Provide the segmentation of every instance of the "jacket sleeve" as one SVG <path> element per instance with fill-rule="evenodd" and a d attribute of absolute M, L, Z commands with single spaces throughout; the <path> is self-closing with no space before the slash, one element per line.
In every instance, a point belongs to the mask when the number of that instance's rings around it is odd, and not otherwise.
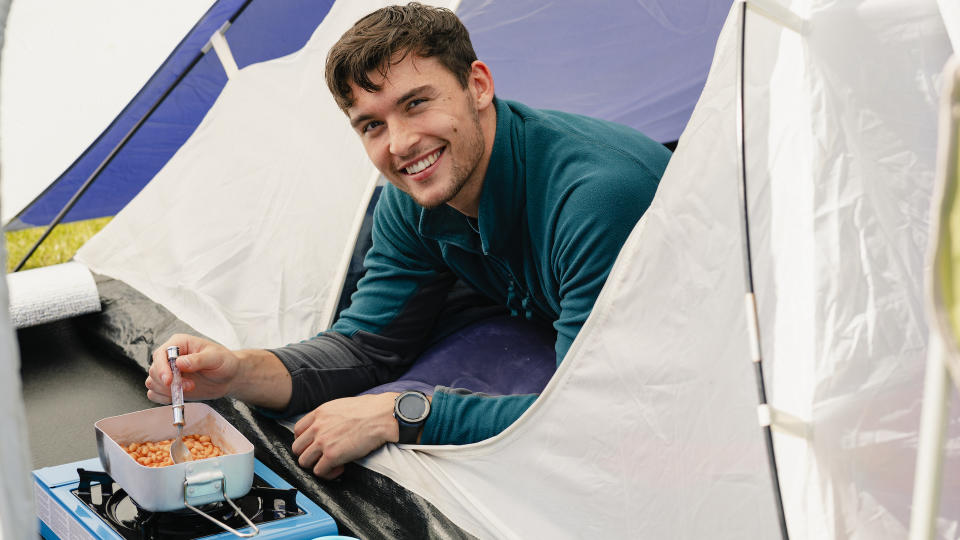
<path fill-rule="evenodd" d="M 531 394 L 496 396 L 438 386 L 433 395 L 430 414 L 421 434 L 421 444 L 465 444 L 486 439 L 498 434 L 519 418 L 539 395 Z"/>
<path fill-rule="evenodd" d="M 302 342 L 271 350 L 291 373 L 293 389 L 291 401 L 281 415 L 288 416 L 306 412 L 329 400 L 354 395 L 375 386 L 395 379 L 406 370 L 423 349 L 445 298 L 456 277 L 438 261 L 437 253 L 415 233 L 416 208 L 403 208 L 413 204 L 391 186 L 386 187 L 376 208 L 372 234 L 373 244 L 364 261 L 366 271 L 351 299 L 351 304 L 329 330 Z"/>

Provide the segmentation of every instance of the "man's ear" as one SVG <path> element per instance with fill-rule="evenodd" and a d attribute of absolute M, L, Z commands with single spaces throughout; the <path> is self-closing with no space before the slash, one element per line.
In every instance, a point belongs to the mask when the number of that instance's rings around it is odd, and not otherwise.
<path fill-rule="evenodd" d="M 471 64 L 471 71 L 468 80 L 468 89 L 472 94 L 478 109 L 482 110 L 488 107 L 492 102 L 494 95 L 494 83 L 492 75 L 488 66 L 481 61 L 477 60 Z"/>

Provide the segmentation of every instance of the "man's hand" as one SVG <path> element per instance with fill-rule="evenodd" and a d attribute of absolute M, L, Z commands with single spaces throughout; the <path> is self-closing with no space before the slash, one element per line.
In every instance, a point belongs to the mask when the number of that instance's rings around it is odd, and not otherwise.
<path fill-rule="evenodd" d="M 178 334 L 173 336 L 153 352 L 151 365 L 146 383 L 148 400 L 168 405 L 171 401 L 170 388 L 172 375 L 167 358 L 166 349 L 171 346 L 179 346 L 180 355 L 176 362 L 183 376 L 183 389 L 186 398 L 195 400 L 219 398 L 227 394 L 231 383 L 238 373 L 238 360 L 230 350 L 214 342 L 190 335 Z"/>
<path fill-rule="evenodd" d="M 385 393 L 332 400 L 311 411 L 298 421 L 294 428 L 295 439 L 291 450 L 299 456 L 298 463 L 303 467 L 312 469 L 314 475 L 327 479 L 333 479 L 343 472 L 344 464 L 367 455 L 387 442 L 397 442 L 399 438 L 399 428 L 393 413 L 394 401 L 399 393 Z"/>
<path fill-rule="evenodd" d="M 176 362 L 182 374 L 184 397 L 189 400 L 199 400 L 214 399 L 229 395 L 253 405 L 275 409 L 283 409 L 289 401 L 292 391 L 290 374 L 276 356 L 266 350 L 244 350 L 232 351 L 214 342 L 194 336 L 178 334 L 171 337 L 153 353 L 151 366 L 145 384 L 149 400 L 166 405 L 171 402 L 170 386 L 172 377 L 165 350 L 171 346 L 179 346 L 180 354 Z"/>

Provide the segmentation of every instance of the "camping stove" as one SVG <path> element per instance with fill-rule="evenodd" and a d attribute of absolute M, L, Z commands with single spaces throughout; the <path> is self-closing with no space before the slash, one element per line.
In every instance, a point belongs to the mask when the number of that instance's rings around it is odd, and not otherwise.
<path fill-rule="evenodd" d="M 103 471 L 99 458 L 34 470 L 35 496 L 41 536 L 46 540 L 87 539 L 137 540 L 170 539 L 226 539 L 238 537 L 189 509 L 167 512 L 152 512 L 142 509 Z M 255 460 L 253 486 L 248 494 L 233 501 L 260 530 L 256 538 L 306 540 L 321 536 L 338 534 L 333 518 L 259 461 Z M 221 501 L 201 507 L 203 511 L 242 533 L 250 534 L 251 529 L 232 507 Z"/>

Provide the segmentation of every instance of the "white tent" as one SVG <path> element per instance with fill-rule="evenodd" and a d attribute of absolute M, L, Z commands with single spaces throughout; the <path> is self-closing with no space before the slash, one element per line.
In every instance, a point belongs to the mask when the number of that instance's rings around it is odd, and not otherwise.
<path fill-rule="evenodd" d="M 903 538 L 907 531 L 927 333 L 921 290 L 935 149 L 939 73 L 951 50 L 941 12 L 933 1 L 865 0 L 854 5 L 817 0 L 797 0 L 786 5 L 755 1 L 746 21 L 745 146 L 753 269 L 770 402 L 775 410 L 776 445 L 787 524 L 793 538 Z M 773 494 L 758 425 L 744 301 L 744 262 L 737 185 L 737 4 L 721 35 L 709 80 L 651 207 L 626 244 L 593 314 L 542 396 L 513 427 L 491 440 L 463 447 L 383 448 L 363 463 L 421 495 L 458 525 L 479 537 L 772 538 L 778 536 Z M 158 300 L 194 305 L 179 315 L 190 324 L 212 324 L 210 335 L 236 347 L 245 339 L 287 339 L 278 326 L 264 326 L 254 336 L 241 305 L 230 322 L 207 309 L 255 289 L 280 302 L 270 308 L 291 318 L 328 317 L 345 251 L 374 178 L 354 142 L 333 127 L 312 144 L 328 153 L 302 158 L 340 166 L 330 177 L 357 179 L 332 203 L 303 183 L 295 190 L 276 185 L 242 184 L 250 153 L 276 146 L 256 131 L 273 125 L 271 115 L 290 113 L 279 103 L 246 125 L 230 111 L 251 105 L 255 95 L 292 99 L 315 73 L 288 74 L 326 49 L 320 42 L 284 59 L 239 70 L 192 139 L 151 184 L 79 257 L 93 269 L 124 279 Z M 331 243 L 322 260 L 292 259 L 290 266 L 309 273 L 273 269 L 267 287 L 253 266 L 286 260 L 312 246 L 280 245 L 271 218 L 255 211 L 268 198 L 291 205 L 289 212 L 329 213 L 331 227 L 303 232 L 307 241 Z M 194 264 L 196 276 L 182 272 L 191 255 L 173 251 L 144 254 L 143 246 L 173 245 L 201 235 L 217 239 L 214 246 L 255 230 L 262 236 L 249 252 L 218 253 L 219 267 Z M 940 536 L 956 539 L 960 525 L 959 426 L 954 421 L 948 432 Z M 177 177 L 188 169 L 228 179 L 210 191 L 238 210 L 213 217 L 204 212 L 214 195 L 187 195 Z M 198 158 L 205 149 L 217 149 L 231 159 L 211 164 Z M 289 159 L 280 161 L 284 176 L 311 175 Z M 197 288 L 191 278 L 220 271 L 226 278 Z M 228 145 L 211 137 L 218 129 L 245 134 Z M 358 16 L 344 11 L 328 18 L 346 26 Z M 327 289 L 305 293 L 319 282 Z"/>

